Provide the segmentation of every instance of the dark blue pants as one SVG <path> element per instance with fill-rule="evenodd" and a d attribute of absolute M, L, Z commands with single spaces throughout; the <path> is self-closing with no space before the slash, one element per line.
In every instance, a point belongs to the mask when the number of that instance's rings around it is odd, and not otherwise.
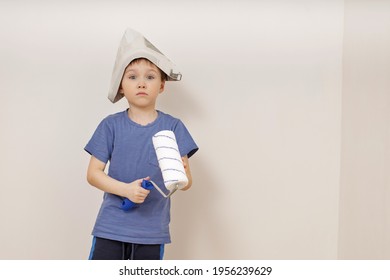
<path fill-rule="evenodd" d="M 164 252 L 164 244 L 149 245 L 129 243 L 96 237 L 94 237 L 92 246 L 89 258 L 91 260 L 162 260 Z"/>

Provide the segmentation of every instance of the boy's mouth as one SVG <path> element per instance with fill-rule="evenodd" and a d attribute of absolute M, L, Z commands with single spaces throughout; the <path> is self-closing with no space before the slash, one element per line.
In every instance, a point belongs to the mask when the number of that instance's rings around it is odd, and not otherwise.
<path fill-rule="evenodd" d="M 143 92 L 139 92 L 135 95 L 140 96 L 144 96 L 149 95 L 147 93 Z"/>

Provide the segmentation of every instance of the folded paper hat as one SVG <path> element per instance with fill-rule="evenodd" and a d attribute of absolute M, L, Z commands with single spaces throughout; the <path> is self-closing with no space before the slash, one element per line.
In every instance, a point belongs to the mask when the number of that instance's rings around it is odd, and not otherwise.
<path fill-rule="evenodd" d="M 180 81 L 182 76 L 175 65 L 140 33 L 129 28 L 125 32 L 120 43 L 114 67 L 110 86 L 108 96 L 109 100 L 114 103 L 121 99 L 124 96 L 118 92 L 125 68 L 135 59 L 140 58 L 145 58 L 149 60 L 164 72 L 167 76 L 167 81 Z"/>

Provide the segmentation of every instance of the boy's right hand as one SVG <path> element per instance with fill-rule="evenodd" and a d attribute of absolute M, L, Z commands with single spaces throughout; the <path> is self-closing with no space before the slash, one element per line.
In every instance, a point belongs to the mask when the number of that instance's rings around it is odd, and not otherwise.
<path fill-rule="evenodd" d="M 142 187 L 141 184 L 143 180 L 149 180 L 149 177 L 145 178 L 136 180 L 128 184 L 128 192 L 126 196 L 128 199 L 135 203 L 140 204 L 138 203 L 143 203 L 150 192 L 150 190 L 147 190 Z"/>

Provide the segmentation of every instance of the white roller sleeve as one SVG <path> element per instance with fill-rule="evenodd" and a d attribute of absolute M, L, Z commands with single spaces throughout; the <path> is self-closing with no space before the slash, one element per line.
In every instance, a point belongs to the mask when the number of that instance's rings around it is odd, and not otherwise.
<path fill-rule="evenodd" d="M 179 151 L 175 135 L 172 131 L 168 130 L 164 130 L 157 133 L 153 136 L 153 143 L 154 147 L 162 174 L 164 181 L 165 187 L 170 191 L 176 187 L 177 185 L 179 189 L 183 188 L 188 184 L 188 180 Z"/>

